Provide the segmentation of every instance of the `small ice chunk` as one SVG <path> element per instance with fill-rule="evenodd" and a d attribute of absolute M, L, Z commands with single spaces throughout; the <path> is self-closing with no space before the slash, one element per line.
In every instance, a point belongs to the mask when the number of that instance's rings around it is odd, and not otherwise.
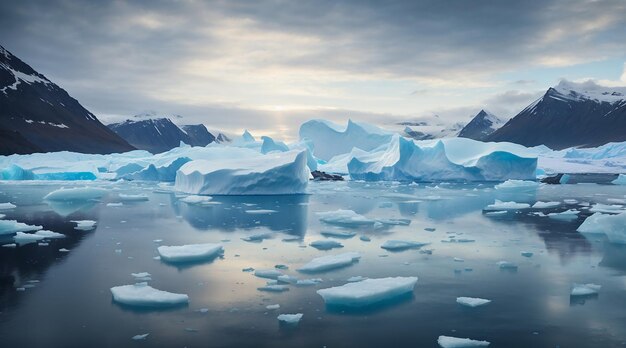
<path fill-rule="evenodd" d="M 594 295 L 598 293 L 601 288 L 601 285 L 599 285 L 591 283 L 583 284 L 579 284 L 575 283 L 572 287 L 570 295 L 573 296 L 585 296 Z"/>
<path fill-rule="evenodd" d="M 110 203 L 107 203 L 106 206 L 109 207 L 118 207 L 123 206 L 123 203 L 121 202 L 114 202 Z"/>
<path fill-rule="evenodd" d="M 146 333 L 144 334 L 139 334 L 132 337 L 132 340 L 144 340 L 149 334 L 150 333 Z"/>
<path fill-rule="evenodd" d="M 588 210 L 591 212 L 596 212 L 612 214 L 616 214 L 624 212 L 624 206 L 618 204 L 610 205 L 598 203 L 596 203 Z"/>
<path fill-rule="evenodd" d="M 494 188 L 497 190 L 506 190 L 525 191 L 529 190 L 530 191 L 537 189 L 541 184 L 538 182 L 534 181 L 509 179 L 502 183 L 495 186 Z"/>
<path fill-rule="evenodd" d="M 267 285 L 263 286 L 256 289 L 260 291 L 275 292 L 281 292 L 288 291 L 289 289 L 289 287 L 285 285 Z"/>
<path fill-rule="evenodd" d="M 370 237 L 366 236 L 361 236 L 358 238 L 362 241 L 367 242 L 371 241 Z"/>
<path fill-rule="evenodd" d="M 419 248 L 423 246 L 428 245 L 428 243 L 424 243 L 420 242 L 404 240 L 388 240 L 381 245 L 381 248 L 391 251 L 400 251 Z"/>
<path fill-rule="evenodd" d="M 97 222 L 92 220 L 74 220 L 70 221 L 77 224 L 78 225 L 74 228 L 75 230 L 88 231 L 93 230 L 95 227 Z"/>
<path fill-rule="evenodd" d="M 180 199 L 180 203 L 181 202 L 191 205 L 202 205 L 212 200 L 212 197 L 208 196 L 194 195 L 190 195 Z"/>
<path fill-rule="evenodd" d="M 323 280 L 319 278 L 313 278 L 309 279 L 306 279 L 298 280 L 296 283 L 297 286 L 307 286 L 316 285 L 322 282 Z"/>
<path fill-rule="evenodd" d="M 148 201 L 149 199 L 147 195 L 145 194 L 119 194 L 119 197 L 121 201 L 126 202 Z"/>
<path fill-rule="evenodd" d="M 17 208 L 15 207 L 17 206 L 9 202 L 4 202 L 6 203 L 0 203 L 0 210 L 5 210 Z"/>
<path fill-rule="evenodd" d="M 355 212 L 351 210 L 346 210 L 340 209 L 335 211 L 322 212 L 318 212 L 317 214 L 322 222 L 329 224 L 342 226 L 349 227 L 370 226 L 374 225 L 376 221 L 368 218 Z"/>
<path fill-rule="evenodd" d="M 277 317 L 279 321 L 287 324 L 291 324 L 295 325 L 296 324 L 302 319 L 303 315 L 302 313 L 298 313 L 296 314 L 282 314 Z"/>
<path fill-rule="evenodd" d="M 348 266 L 352 264 L 360 259 L 360 254 L 355 252 L 342 253 L 344 254 L 322 256 L 322 257 L 315 258 L 300 268 L 298 271 L 303 272 L 321 272 Z"/>
<path fill-rule="evenodd" d="M 375 303 L 393 298 L 413 291 L 418 279 L 417 277 L 390 277 L 386 278 L 367 279 L 357 282 L 351 282 L 341 286 L 328 288 L 316 291 L 324 300 L 327 305 L 336 305 L 354 307 L 358 307 L 367 306 Z"/>
<path fill-rule="evenodd" d="M 2 245 L 2 247 L 9 248 L 16 248 L 17 246 L 17 244 L 13 243 L 8 243 L 10 244 L 6 244 Z"/>
<path fill-rule="evenodd" d="M 518 266 L 514 263 L 507 261 L 501 261 L 497 262 L 497 266 L 498 265 L 500 269 L 517 270 L 518 268 Z"/>
<path fill-rule="evenodd" d="M 279 271 L 275 269 L 257 269 L 254 273 L 254 275 L 261 278 L 274 279 L 279 279 L 277 278 L 283 275 L 280 271 Z"/>
<path fill-rule="evenodd" d="M 490 345 L 490 342 L 486 341 L 473 340 L 468 338 L 461 338 L 446 336 L 438 336 L 438 344 L 443 348 L 458 348 L 481 347 L 486 347 Z"/>
<path fill-rule="evenodd" d="M 162 260 L 175 263 L 179 262 L 181 263 L 208 260 L 216 257 L 224 251 L 222 244 L 206 243 L 204 244 L 193 244 L 177 246 L 159 246 L 157 250 Z"/>
<path fill-rule="evenodd" d="M 458 297 L 456 300 L 457 303 L 463 305 L 463 306 L 474 307 L 485 305 L 491 302 L 491 300 L 484 299 L 480 298 L 464 297 Z"/>
<path fill-rule="evenodd" d="M 535 203 L 534 203 L 532 207 L 532 208 L 537 209 L 544 209 L 556 207 L 560 205 L 561 203 L 557 201 L 549 201 L 545 202 L 543 201 L 539 201 Z"/>
<path fill-rule="evenodd" d="M 47 230 L 40 230 L 36 232 L 35 233 L 35 234 L 43 237 L 49 239 L 54 239 L 63 238 L 67 237 L 63 234 Z"/>
<path fill-rule="evenodd" d="M 570 220 L 574 220 L 578 218 L 579 211 L 574 209 L 569 209 L 569 210 L 557 213 L 551 213 L 547 215 L 548 217 L 553 219 L 569 221 Z"/>
<path fill-rule="evenodd" d="M 503 211 L 490 211 L 485 213 L 485 215 L 491 216 L 495 216 L 507 214 L 508 212 L 505 210 L 501 210 Z"/>
<path fill-rule="evenodd" d="M 21 232 L 17 232 L 15 236 L 13 237 L 14 241 L 18 244 L 25 244 L 30 243 L 44 239 L 46 237 L 28 233 Z"/>
<path fill-rule="evenodd" d="M 70 251 L 71 250 L 64 248 L 62 248 L 57 251 L 62 252 L 66 253 Z"/>
<path fill-rule="evenodd" d="M 167 292 L 150 287 L 147 283 L 143 282 L 137 284 L 112 287 L 111 292 L 115 301 L 129 306 L 150 307 L 161 307 L 174 306 L 182 304 L 187 304 L 189 300 L 188 295 Z"/>
<path fill-rule="evenodd" d="M 577 204 L 578 202 L 578 200 L 574 199 L 564 199 L 563 202 L 567 204 Z"/>
<path fill-rule="evenodd" d="M 310 243 L 309 245 L 319 250 L 329 250 L 335 248 L 342 248 L 343 246 L 342 244 L 336 241 L 332 240 L 318 240 Z"/>
<path fill-rule="evenodd" d="M 242 272 L 251 272 L 255 270 L 255 269 L 251 267 L 246 267 L 248 268 L 244 268 L 243 267 Z"/>
<path fill-rule="evenodd" d="M 271 233 L 258 233 L 260 234 L 256 234 L 242 238 L 241 239 L 248 242 L 260 242 L 266 239 L 269 239 L 273 236 L 272 235 Z"/>
<path fill-rule="evenodd" d="M 356 234 L 356 232 L 350 231 L 323 231 L 319 233 L 326 237 L 333 237 L 337 238 L 346 239 L 354 237 Z"/>
<path fill-rule="evenodd" d="M 132 275 L 134 277 L 136 281 L 141 281 L 143 282 L 152 280 L 151 278 L 151 274 L 147 272 L 141 272 L 137 273 L 131 273 L 131 277 Z"/>
<path fill-rule="evenodd" d="M 454 256 L 453 261 L 458 262 L 464 262 L 465 260 L 461 258 L 455 257 Z"/>
<path fill-rule="evenodd" d="M 279 212 L 275 210 L 263 209 L 257 209 L 255 210 L 246 210 L 244 211 L 248 214 L 256 214 L 260 215 L 265 214 L 271 214 Z"/>
<path fill-rule="evenodd" d="M 527 257 L 529 258 L 533 256 L 535 254 L 532 252 L 526 251 L 522 251 L 521 254 L 522 256 Z"/>
<path fill-rule="evenodd" d="M 287 275 L 281 275 L 277 277 L 277 279 L 278 281 L 283 283 L 294 284 L 298 282 L 298 278 L 293 276 Z"/>
<path fill-rule="evenodd" d="M 105 189 L 94 187 L 78 187 L 76 188 L 62 188 L 54 191 L 45 196 L 43 200 L 54 201 L 76 201 L 99 200 L 108 193 Z"/>
<path fill-rule="evenodd" d="M 268 305 L 267 304 L 266 309 L 271 310 L 276 310 L 280 308 L 280 305 L 278 304 L 271 304 L 273 305 Z"/>
<path fill-rule="evenodd" d="M 495 200 L 495 203 L 489 205 L 484 208 L 485 211 L 490 211 L 513 210 L 526 209 L 530 208 L 530 205 L 526 203 L 521 203 L 510 201 L 511 202 L 506 202 L 498 200 Z"/>

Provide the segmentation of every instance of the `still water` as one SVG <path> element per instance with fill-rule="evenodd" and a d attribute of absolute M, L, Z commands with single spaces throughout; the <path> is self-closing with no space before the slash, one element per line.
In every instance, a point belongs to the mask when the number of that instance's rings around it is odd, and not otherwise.
<path fill-rule="evenodd" d="M 407 184 L 347 182 L 311 183 L 308 196 L 213 197 L 214 204 L 201 206 L 182 203 L 179 196 L 147 183 L 90 183 L 104 187 L 110 192 L 102 201 L 50 205 L 42 197 L 59 187 L 85 184 L 60 183 L 0 184 L 0 202 L 13 202 L 18 208 L 2 211 L 4 217 L 65 234 L 67 238 L 50 240 L 46 247 L 34 243 L 11 248 L 0 247 L 0 347 L 376 347 L 387 346 L 436 347 L 439 334 L 491 341 L 491 347 L 617 347 L 626 345 L 626 247 L 612 244 L 598 237 L 586 238 L 575 231 L 589 213 L 587 203 L 609 203 L 625 199 L 626 187 L 591 184 L 542 186 L 538 190 L 501 192 L 489 184 Z M 419 280 L 412 295 L 360 310 L 327 308 L 316 290 L 344 284 L 349 277 L 417 276 Z M 166 310 L 139 310 L 113 303 L 110 287 L 135 283 L 130 273 L 149 272 L 153 288 L 190 295 L 189 305 Z M 222 242 L 225 255 L 212 261 L 179 267 L 158 260 L 157 246 Z M 541 212 L 558 212 L 574 208 L 582 211 L 578 219 L 563 221 L 533 214 L 538 210 L 531 209 L 489 216 L 482 210 L 496 199 L 520 202 L 569 201 Z M 280 264 L 290 267 L 283 273 L 303 278 L 322 278 L 323 282 L 311 287 L 290 286 L 290 291 L 275 294 L 256 290 L 268 281 L 241 270 L 271 268 Z M 316 213 L 347 208 L 372 219 L 409 218 L 410 225 L 356 228 L 333 226 L 320 222 Z M 314 257 L 352 251 L 361 252 L 361 260 L 351 266 L 310 276 L 296 270 Z M 344 248 L 322 251 L 309 246 L 312 241 L 326 239 L 321 231 L 356 231 L 355 237 L 338 239 Z M 571 283 L 593 283 L 603 285 L 598 297 L 570 298 Z M 380 248 L 381 244 L 392 239 L 431 243 L 420 249 L 392 252 Z M 472 309 L 455 303 L 459 296 L 487 298 L 492 303 Z M 282 313 L 304 313 L 298 326 L 281 325 L 275 317 Z M 124 202 L 123 206 L 106 206 L 119 200 L 118 194 L 147 194 L 148 201 Z M 88 232 L 75 230 L 73 220 L 97 220 L 97 229 Z M 495 264 L 503 259 L 518 264 L 517 271 L 501 269 Z M 267 233 L 267 239 L 250 242 L 241 238 Z M 149 333 L 145 340 L 131 340 L 134 335 Z M 266 310 L 269 304 L 280 304 L 280 310 Z M 3 236 L 0 244 L 12 243 L 11 236 Z M 521 256 L 522 250 L 534 253 L 532 257 Z M 455 239 L 470 239 L 474 242 L 458 243 Z"/>

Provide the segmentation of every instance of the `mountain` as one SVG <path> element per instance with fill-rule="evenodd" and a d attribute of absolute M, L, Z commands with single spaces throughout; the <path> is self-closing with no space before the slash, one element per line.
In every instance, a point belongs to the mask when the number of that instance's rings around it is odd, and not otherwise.
<path fill-rule="evenodd" d="M 90 112 L 64 90 L 5 49 L 0 45 L 0 154 L 7 155 L 17 153 L 49 152 L 65 150 L 86 153 L 109 153 L 135 150 L 132 146 L 105 126 Z"/>
<path fill-rule="evenodd" d="M 626 140 L 626 87 L 616 88 L 600 86 L 591 81 L 580 83 L 575 83 L 563 80 L 555 87 L 551 88 L 539 99 L 528 106 L 503 126 L 486 137 L 486 141 L 507 141 L 529 146 L 534 146 L 543 144 L 554 149 L 560 149 L 577 146 L 582 147 L 595 147 L 611 142 L 620 142 Z"/>
<path fill-rule="evenodd" d="M 501 127 L 504 122 L 496 116 L 482 109 L 469 123 L 462 128 L 457 137 L 462 137 L 477 140 L 483 140 L 497 129 Z"/>
<path fill-rule="evenodd" d="M 184 125 L 180 128 L 189 136 L 191 142 L 190 145 L 197 146 L 205 146 L 215 141 L 216 137 L 208 131 L 206 127 L 202 124 L 198 124 L 196 125 Z"/>
<path fill-rule="evenodd" d="M 219 133 L 215 140 L 218 143 L 228 143 L 232 141 L 229 137 L 222 133 Z"/>
<path fill-rule="evenodd" d="M 439 122 L 434 124 L 423 121 L 417 122 L 401 122 L 396 124 L 405 126 L 401 133 L 402 135 L 418 140 L 427 140 L 439 138 L 453 137 L 457 136 L 465 124 L 460 122 L 449 125 L 444 124 Z"/>
<path fill-rule="evenodd" d="M 203 124 L 182 126 L 182 130 L 168 118 L 159 118 L 153 119 L 135 118 L 118 123 L 107 125 L 110 129 L 137 148 L 148 151 L 152 153 L 159 153 L 167 151 L 175 147 L 179 146 L 181 141 L 188 145 L 197 146 L 204 146 L 216 140 Z"/>

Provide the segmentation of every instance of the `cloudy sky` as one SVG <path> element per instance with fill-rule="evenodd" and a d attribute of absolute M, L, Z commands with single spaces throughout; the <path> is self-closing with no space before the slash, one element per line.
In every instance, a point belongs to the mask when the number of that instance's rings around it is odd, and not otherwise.
<path fill-rule="evenodd" d="M 626 1 L 555 0 L 521 1 L 360 1 L 190 1 L 84 1 L 22 0 L 0 2 L 0 44 L 61 86 L 106 123 L 149 110 L 184 116 L 182 123 L 204 123 L 211 128 L 237 133 L 248 127 L 255 133 L 294 139 L 299 124 L 309 118 L 327 118 L 341 123 L 350 118 L 382 125 L 439 115 L 444 122 L 466 121 L 483 107 L 502 117 L 511 117 L 561 79 L 577 80 L 594 79 L 606 85 L 626 85 Z"/>

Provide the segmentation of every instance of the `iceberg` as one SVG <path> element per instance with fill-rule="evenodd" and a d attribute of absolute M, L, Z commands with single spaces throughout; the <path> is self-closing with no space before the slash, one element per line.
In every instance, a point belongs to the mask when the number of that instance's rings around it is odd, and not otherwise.
<path fill-rule="evenodd" d="M 438 344 L 443 348 L 459 348 L 482 347 L 486 347 L 490 345 L 490 342 L 486 341 L 473 340 L 468 338 L 461 338 L 446 336 L 438 336 Z"/>
<path fill-rule="evenodd" d="M 497 190 L 508 191 L 512 191 L 512 190 L 520 192 L 521 191 L 533 191 L 542 185 L 536 181 L 522 180 L 507 180 L 504 182 L 493 187 Z"/>
<path fill-rule="evenodd" d="M 283 275 L 280 271 L 273 269 L 259 269 L 254 272 L 254 275 L 261 278 L 276 279 Z"/>
<path fill-rule="evenodd" d="M 177 246 L 159 246 L 157 250 L 162 260 L 172 263 L 182 263 L 203 261 L 212 259 L 223 253 L 223 246 L 220 244 L 206 243 L 204 244 L 193 244 Z"/>
<path fill-rule="evenodd" d="M 54 201 L 77 201 L 96 200 L 100 199 L 107 194 L 107 191 L 101 188 L 93 187 L 77 187 L 75 188 L 63 188 L 54 191 L 45 196 L 43 200 Z"/>
<path fill-rule="evenodd" d="M 383 301 L 388 300 L 413 291 L 418 279 L 417 277 L 390 277 L 386 278 L 372 278 L 363 280 L 356 282 L 351 282 L 341 286 L 317 290 L 317 292 L 324 300 L 327 305 L 334 305 L 352 307 L 359 307 L 368 306 Z"/>
<path fill-rule="evenodd" d="M 143 282 L 132 285 L 126 285 L 113 287 L 110 289 L 113 296 L 114 301 L 128 306 L 147 307 L 165 307 L 176 306 L 188 303 L 189 300 L 188 295 L 167 292 L 150 287 L 147 283 Z"/>
<path fill-rule="evenodd" d="M 288 151 L 289 152 L 273 153 L 245 159 L 236 158 L 219 161 L 195 160 L 184 164 L 177 173 L 175 183 L 175 189 L 181 192 L 193 194 L 224 195 L 266 195 L 289 194 L 304 194 L 308 183 L 309 173 L 307 162 L 306 152 Z"/>
<path fill-rule="evenodd" d="M 487 206 L 482 210 L 487 211 L 500 211 L 515 210 L 526 209 L 530 208 L 530 205 L 526 203 L 510 202 L 504 202 L 499 200 L 495 200 L 495 203 L 492 204 Z"/>
<path fill-rule="evenodd" d="M 356 232 L 350 231 L 321 231 L 320 234 L 326 237 L 331 237 L 343 239 L 353 238 L 356 234 Z"/>
<path fill-rule="evenodd" d="M 502 260 L 504 261 L 499 261 L 496 263 L 499 267 L 499 268 L 503 270 L 507 270 L 516 271 L 518 268 L 517 264 L 507 261 L 506 261 Z"/>
<path fill-rule="evenodd" d="M 302 313 L 298 313 L 296 314 L 284 314 L 278 315 L 277 319 L 281 322 L 283 322 L 287 324 L 297 324 L 302 319 L 303 315 Z"/>
<path fill-rule="evenodd" d="M 456 300 L 457 303 L 468 307 L 476 307 L 480 306 L 485 305 L 491 302 L 491 300 L 484 299 L 480 298 L 464 297 L 458 297 Z"/>
<path fill-rule="evenodd" d="M 579 211 L 574 209 L 569 209 L 569 210 L 557 213 L 551 213 L 547 214 L 548 217 L 554 219 L 568 221 L 574 220 L 578 218 Z"/>
<path fill-rule="evenodd" d="M 584 296 L 597 295 L 601 288 L 601 285 L 593 284 L 594 283 L 583 284 L 579 284 L 575 283 L 572 287 L 570 294 L 572 296 Z"/>
<path fill-rule="evenodd" d="M 584 222 L 578 227 L 577 231 L 583 234 L 604 234 L 608 238 L 609 242 L 617 244 L 626 244 L 626 212 L 615 215 L 610 214 L 596 213 L 586 218 Z"/>
<path fill-rule="evenodd" d="M 434 144 L 427 144 L 418 145 L 412 140 L 395 135 L 385 149 L 362 156 L 353 157 L 347 164 L 348 172 L 353 180 L 378 181 L 382 180 L 393 181 L 416 181 L 420 182 L 437 181 L 498 181 L 510 179 L 528 180 L 535 179 L 535 174 L 537 163 L 537 157 L 521 157 L 509 152 L 496 150 L 484 153 L 483 143 L 467 139 L 461 140 L 470 148 L 474 147 L 476 151 L 470 154 L 465 148 L 465 156 L 457 156 L 458 163 L 451 160 L 447 148 L 452 139 L 445 143 L 439 140 Z"/>
<path fill-rule="evenodd" d="M 424 243 L 420 242 L 403 240 L 388 240 L 381 245 L 381 248 L 386 250 L 393 251 L 400 251 L 419 248 L 423 246 L 428 245 L 428 243 Z"/>
<path fill-rule="evenodd" d="M 324 212 L 318 212 L 317 215 L 322 222 L 329 224 L 342 226 L 347 227 L 372 226 L 374 225 L 376 221 L 365 217 L 350 210 L 344 210 L 340 209 L 340 210 Z"/>
<path fill-rule="evenodd" d="M 619 174 L 618 178 L 611 182 L 614 184 L 617 185 L 626 185 L 626 174 Z"/>
<path fill-rule="evenodd" d="M 301 267 L 298 271 L 306 273 L 322 272 L 344 267 L 351 265 L 356 262 L 361 258 L 360 254 L 355 252 L 350 252 L 336 255 L 329 255 L 316 258 L 313 259 L 309 262 Z"/>
<path fill-rule="evenodd" d="M 289 151 L 289 150 L 288 146 L 284 143 L 279 141 L 278 142 L 267 136 L 262 136 L 261 139 L 262 139 L 261 152 L 262 154 L 266 154 L 272 152 L 284 152 Z"/>
<path fill-rule="evenodd" d="M 310 243 L 309 245 L 319 250 L 329 250 L 335 248 L 342 248 L 343 246 L 342 244 L 336 241 L 330 240 L 318 240 Z"/>
<path fill-rule="evenodd" d="M 15 236 L 13 237 L 16 244 L 26 244 L 41 240 L 42 240 L 46 237 L 34 234 L 21 232 L 17 232 Z"/>
<path fill-rule="evenodd" d="M 63 238 L 67 237 L 63 234 L 47 230 L 40 230 L 34 233 L 37 235 L 49 239 L 54 239 Z"/>
<path fill-rule="evenodd" d="M 180 199 L 180 203 L 181 202 L 192 205 L 204 205 L 208 203 L 212 200 L 212 197 L 207 196 L 191 195 Z"/>
<path fill-rule="evenodd" d="M 13 233 L 22 232 L 42 230 L 43 226 L 30 225 L 13 220 L 0 220 L 0 235 L 15 234 Z"/>

